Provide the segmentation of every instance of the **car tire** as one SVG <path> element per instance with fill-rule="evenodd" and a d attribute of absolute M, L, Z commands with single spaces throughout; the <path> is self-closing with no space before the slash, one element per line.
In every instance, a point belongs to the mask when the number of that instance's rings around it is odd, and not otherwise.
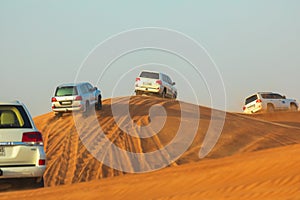
<path fill-rule="evenodd" d="M 143 93 L 140 91 L 136 91 L 136 96 L 141 96 Z"/>
<path fill-rule="evenodd" d="M 63 113 L 61 112 L 56 112 L 55 115 L 56 118 L 58 118 L 62 117 Z"/>
<path fill-rule="evenodd" d="M 177 96 L 176 92 L 175 94 L 174 92 L 173 99 L 176 100 Z"/>
<path fill-rule="evenodd" d="M 295 104 L 291 104 L 290 107 L 290 111 L 295 112 L 299 109 L 298 108 Z"/>
<path fill-rule="evenodd" d="M 43 177 L 41 178 L 37 178 L 36 181 L 36 187 L 41 188 L 45 187 L 44 186 L 44 178 Z"/>
<path fill-rule="evenodd" d="M 86 115 L 87 115 L 88 111 L 89 111 L 90 105 L 88 101 L 85 103 L 85 108 L 83 114 Z"/>
<path fill-rule="evenodd" d="M 166 98 L 166 90 L 164 89 L 162 93 L 162 98 Z"/>
<path fill-rule="evenodd" d="M 275 109 L 273 105 L 272 104 L 268 104 L 267 107 L 267 111 L 268 113 L 272 113 L 275 112 Z"/>
<path fill-rule="evenodd" d="M 97 102 L 95 106 L 96 108 L 96 110 L 101 110 L 102 108 L 102 99 L 100 94 L 97 99 Z"/>

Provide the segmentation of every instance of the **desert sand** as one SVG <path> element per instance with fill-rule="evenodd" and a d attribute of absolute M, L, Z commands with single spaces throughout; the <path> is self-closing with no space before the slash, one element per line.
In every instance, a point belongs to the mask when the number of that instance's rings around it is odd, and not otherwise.
<path fill-rule="evenodd" d="M 122 112 L 116 122 L 113 117 L 110 98 L 104 101 L 103 110 L 96 113 L 96 124 L 94 114 L 83 118 L 80 129 L 85 134 L 80 138 L 72 114 L 67 114 L 57 120 L 51 112 L 35 118 L 35 123 L 43 135 L 47 157 L 47 169 L 45 175 L 46 188 L 40 189 L 4 192 L 0 193 L 0 199 L 141 199 L 300 199 L 300 135 L 300 112 L 291 113 L 287 112 L 267 114 L 246 115 L 237 113 L 226 113 L 225 124 L 218 142 L 209 154 L 203 159 L 199 159 L 199 152 L 211 120 L 221 120 L 217 117 L 210 118 L 212 109 L 185 103 L 183 112 L 191 113 L 198 108 L 200 112 L 200 120 L 191 114 L 185 129 L 187 136 L 193 129 L 192 125 L 198 124 L 197 132 L 192 144 L 186 152 L 167 167 L 156 171 L 145 173 L 135 173 L 142 169 L 152 169 L 155 162 L 164 160 L 167 155 L 163 153 L 154 160 L 142 158 L 143 165 L 138 168 L 129 160 L 119 165 L 132 170 L 127 173 L 107 167 L 94 157 L 82 143 L 88 144 L 94 153 L 101 152 L 107 149 L 111 145 L 102 141 L 95 127 L 100 125 L 107 138 L 120 148 L 131 152 L 142 153 L 155 151 L 170 143 L 178 130 L 182 113 L 181 107 L 178 101 L 167 100 L 145 96 L 141 97 L 132 97 L 129 105 L 130 117 Z M 168 116 L 163 128 L 156 134 L 151 133 L 151 128 L 147 129 L 152 136 L 148 138 L 138 138 L 128 134 L 117 125 L 122 123 L 127 131 L 138 134 L 140 126 L 133 126 L 129 121 L 131 117 L 135 124 L 146 126 L 157 120 L 161 120 L 161 116 L 155 116 L 149 119 L 149 110 L 152 105 L 160 105 L 164 107 Z M 126 98 L 118 98 L 112 103 L 119 107 L 121 111 Z M 108 151 L 102 159 L 114 155 Z M 114 161 L 112 157 L 108 161 Z"/>

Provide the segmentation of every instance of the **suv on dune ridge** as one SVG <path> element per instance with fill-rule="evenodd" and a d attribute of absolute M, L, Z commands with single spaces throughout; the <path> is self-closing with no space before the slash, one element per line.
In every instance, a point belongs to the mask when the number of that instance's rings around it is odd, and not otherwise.
<path fill-rule="evenodd" d="M 46 166 L 46 156 L 44 150 L 42 135 L 37 129 L 25 105 L 17 101 L 13 102 L 7 103 L 0 103 L 0 179 L 2 183 L 9 180 L 18 179 L 26 180 L 28 183 L 36 185 L 43 186 L 43 176 Z"/>
<path fill-rule="evenodd" d="M 64 113 L 68 112 L 77 111 L 87 112 L 90 107 L 91 106 L 95 106 L 96 110 L 101 110 L 102 108 L 102 99 L 101 92 L 97 87 L 93 87 L 90 83 L 86 82 L 81 82 L 83 83 L 76 83 L 64 84 L 60 85 L 56 88 L 54 96 L 51 100 L 52 104 L 52 110 L 55 114 L 56 115 L 60 116 Z"/>
<path fill-rule="evenodd" d="M 165 74 L 160 72 L 148 71 L 142 71 L 139 76 L 139 77 L 136 78 L 135 85 L 135 91 L 136 95 L 149 94 L 155 94 L 164 98 L 166 97 L 176 99 L 177 97 L 177 90 L 175 87 L 175 82 L 173 82 L 169 76 Z"/>
<path fill-rule="evenodd" d="M 286 97 L 276 93 L 268 92 L 259 92 L 255 94 L 247 98 L 246 98 L 244 107 L 243 108 L 244 113 L 245 113 L 249 114 L 263 111 L 261 112 L 269 112 L 280 111 L 284 110 L 297 111 L 298 109 L 298 104 L 295 99 L 287 99 Z"/>

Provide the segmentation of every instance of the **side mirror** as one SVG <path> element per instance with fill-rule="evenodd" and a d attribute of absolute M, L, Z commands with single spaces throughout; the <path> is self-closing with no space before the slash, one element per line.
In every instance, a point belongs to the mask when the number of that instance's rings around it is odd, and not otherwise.
<path fill-rule="evenodd" d="M 94 87 L 89 90 L 91 91 L 96 91 L 97 89 L 97 87 Z"/>
<path fill-rule="evenodd" d="M 177 83 L 173 82 L 172 85 L 175 85 Z"/>
<path fill-rule="evenodd" d="M 283 99 L 286 99 L 286 96 L 283 96 Z"/>

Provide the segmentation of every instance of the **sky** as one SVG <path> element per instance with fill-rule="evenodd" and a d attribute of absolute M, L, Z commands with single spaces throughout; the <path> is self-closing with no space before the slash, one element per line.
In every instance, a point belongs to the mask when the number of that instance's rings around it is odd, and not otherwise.
<path fill-rule="evenodd" d="M 156 0 L 150 1 L 75 1 L 67 0 L 63 1 L 49 0 L 42 1 L 34 0 L 21 1 L 11 0 L 0 0 L 0 95 L 0 102 L 17 99 L 24 102 L 34 117 L 51 111 L 51 98 L 57 85 L 77 81 L 89 81 L 101 90 L 104 98 L 133 95 L 135 78 L 142 69 L 148 69 L 167 72 L 176 83 L 180 100 L 206 106 L 219 108 L 232 112 L 241 112 L 245 98 L 258 91 L 270 91 L 277 92 L 300 101 L 300 94 L 298 86 L 300 67 L 300 22 L 299 1 L 293 0 L 209 1 L 175 1 L 171 0 L 161 1 Z M 162 44 L 179 51 L 187 50 L 186 59 L 179 54 L 159 49 L 144 48 L 137 50 L 132 49 L 139 40 L 144 38 L 158 46 Z M 166 30 L 157 35 L 150 31 L 139 34 L 138 30 L 144 30 L 150 27 L 155 27 L 160 30 Z M 118 50 L 132 50 L 123 55 Z M 195 50 L 193 44 L 198 44 L 201 48 Z M 220 100 L 216 105 L 211 103 Z M 187 43 L 180 40 L 186 38 Z M 187 61 L 198 59 L 192 63 Z M 224 102 L 224 106 L 217 104 Z M 218 91 L 224 91 L 225 95 Z"/>

